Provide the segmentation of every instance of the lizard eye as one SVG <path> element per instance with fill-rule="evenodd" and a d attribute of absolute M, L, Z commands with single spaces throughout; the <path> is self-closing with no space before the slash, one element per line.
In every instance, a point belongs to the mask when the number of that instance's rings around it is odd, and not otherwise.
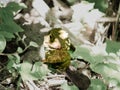
<path fill-rule="evenodd" d="M 50 40 L 52 38 L 51 34 L 50 36 Z"/>
<path fill-rule="evenodd" d="M 50 41 L 51 43 L 54 42 L 55 38 L 54 37 L 50 35 Z"/>

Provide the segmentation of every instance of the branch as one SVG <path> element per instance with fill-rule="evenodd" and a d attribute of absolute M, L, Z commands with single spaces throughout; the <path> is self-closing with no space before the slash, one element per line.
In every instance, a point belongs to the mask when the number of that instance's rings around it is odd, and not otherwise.
<path fill-rule="evenodd" d="M 118 20 L 120 21 L 120 17 L 119 20 L 118 17 L 103 17 L 97 20 L 98 23 L 107 22 L 116 22 Z"/>

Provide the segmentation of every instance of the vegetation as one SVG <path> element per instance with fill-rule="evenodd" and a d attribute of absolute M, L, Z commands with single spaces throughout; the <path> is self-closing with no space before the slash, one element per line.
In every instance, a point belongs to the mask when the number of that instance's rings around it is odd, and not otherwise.
<path fill-rule="evenodd" d="M 119 23 L 120 17 L 119 19 L 120 13 L 120 2 L 116 0 L 82 0 L 79 2 L 76 0 L 56 0 L 56 2 L 53 0 L 44 0 L 41 4 L 42 8 L 48 9 L 49 12 L 43 11 L 40 6 L 36 8 L 37 5 L 34 3 L 41 3 L 38 1 L 26 0 L 25 2 L 24 0 L 20 2 L 6 2 L 4 3 L 0 2 L 0 76 L 0 90 L 12 89 L 17 90 L 27 89 L 34 90 L 32 89 L 41 90 L 79 90 L 77 85 L 73 82 L 69 80 L 69 78 L 65 79 L 65 74 L 56 70 L 51 66 L 50 66 L 41 60 L 45 59 L 49 62 L 51 62 L 53 58 L 55 62 L 57 57 L 60 54 L 67 64 L 61 64 L 64 66 L 70 64 L 70 61 L 66 61 L 71 58 L 71 66 L 74 67 L 76 74 L 72 77 L 76 77 L 79 72 L 83 74 L 88 77 L 91 83 L 87 90 L 119 90 L 120 88 L 120 41 L 120 27 Z M 50 44 L 54 42 L 56 37 L 60 41 L 62 49 L 58 49 L 55 51 L 51 51 L 51 53 L 48 53 L 50 59 L 46 58 L 45 54 L 46 50 L 44 44 L 45 38 L 43 38 L 46 34 L 46 30 L 54 30 L 50 28 L 59 28 L 66 31 L 68 34 L 67 42 L 72 43 L 71 44 L 70 47 L 68 43 L 67 43 L 68 47 L 65 46 L 66 41 L 60 38 L 56 34 L 51 37 L 49 41 L 52 40 Z M 55 84 L 55 80 L 62 81 Z M 68 56 L 61 55 L 61 52 Z M 58 63 L 57 65 L 61 70 L 61 68 Z M 56 48 L 51 46 L 53 50 Z M 73 83 L 73 85 L 69 85 L 69 83 Z M 54 2 L 54 4 L 51 8 L 51 6 Z M 54 44 L 55 46 L 58 42 Z"/>

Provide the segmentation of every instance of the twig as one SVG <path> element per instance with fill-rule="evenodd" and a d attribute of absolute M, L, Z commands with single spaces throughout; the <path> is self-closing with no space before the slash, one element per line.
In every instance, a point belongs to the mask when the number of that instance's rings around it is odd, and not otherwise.
<path fill-rule="evenodd" d="M 14 55 L 18 53 L 17 52 L 13 53 L 0 53 L 1 57 L 2 56 Z"/>
<path fill-rule="evenodd" d="M 53 78 L 65 78 L 65 75 L 50 75 L 52 76 L 47 76 L 48 79 Z"/>
<path fill-rule="evenodd" d="M 117 15 L 117 19 L 115 23 L 115 40 L 117 40 L 118 34 L 117 28 L 118 28 L 119 23 L 120 19 L 119 21 L 120 13 L 120 4 L 119 2 L 118 14 Z"/>
<path fill-rule="evenodd" d="M 33 81 L 26 81 L 26 83 L 29 88 L 29 90 L 40 90 L 35 84 Z"/>
<path fill-rule="evenodd" d="M 120 22 L 120 17 L 119 19 L 116 17 L 103 17 L 97 20 L 98 23 L 107 22 L 116 22 L 118 19 Z"/>

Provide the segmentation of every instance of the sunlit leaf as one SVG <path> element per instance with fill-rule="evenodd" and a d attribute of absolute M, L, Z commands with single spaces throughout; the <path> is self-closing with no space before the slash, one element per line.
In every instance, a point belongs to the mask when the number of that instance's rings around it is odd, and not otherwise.
<path fill-rule="evenodd" d="M 73 52 L 72 57 L 76 58 L 80 58 L 81 60 L 81 58 L 89 62 L 94 62 L 94 58 L 90 55 L 90 50 L 89 50 L 86 48 L 79 46 L 77 46 L 74 53 Z"/>
<path fill-rule="evenodd" d="M 103 63 L 100 63 L 98 64 L 93 67 L 92 66 L 92 70 L 100 74 L 105 78 L 103 79 L 109 80 L 109 78 L 114 78 L 118 80 L 119 82 L 120 80 L 120 75 L 119 77 L 120 72 L 117 70 L 114 69 L 117 67 L 112 66 L 111 68 L 111 65 Z"/>
<path fill-rule="evenodd" d="M 1 8 L 0 12 L 0 16 L 2 23 L 13 21 L 13 14 L 10 10 L 9 12 L 9 8 L 8 10 L 5 8 Z"/>
<path fill-rule="evenodd" d="M 5 50 L 6 45 L 6 41 L 3 35 L 0 34 L 0 52 L 3 52 L 4 48 Z"/>
<path fill-rule="evenodd" d="M 8 22 L 0 25 L 2 31 L 11 32 L 9 33 L 21 32 L 24 30 L 18 25 L 14 22 L 13 21 L 9 22 L 8 20 Z"/>
<path fill-rule="evenodd" d="M 42 62 L 36 62 L 33 66 L 32 63 L 25 61 L 27 62 L 23 62 L 21 65 L 20 73 L 23 80 L 36 80 L 41 79 L 49 72 L 48 68 L 41 63 Z"/>
<path fill-rule="evenodd" d="M 106 90 L 108 88 L 106 86 L 101 80 L 97 79 L 91 79 L 91 84 L 89 88 L 86 90 Z"/>
<path fill-rule="evenodd" d="M 9 39 L 10 41 L 10 39 L 15 37 L 14 34 L 18 32 L 22 32 L 23 30 L 20 26 L 15 23 L 13 19 L 14 17 L 13 13 L 14 9 L 15 11 L 19 9 L 16 7 L 20 7 L 16 5 L 18 4 L 15 4 L 12 2 L 8 4 L 8 6 L 1 8 L 0 9 L 1 9 L 0 12 L 0 21 L 1 19 L 0 26 L 0 34 L 1 34 L 8 40 Z"/>
<path fill-rule="evenodd" d="M 18 47 L 17 50 L 18 53 L 22 53 L 23 51 L 24 50 L 20 47 Z"/>
<path fill-rule="evenodd" d="M 22 63 L 21 66 L 20 71 L 19 71 L 22 78 L 22 80 L 37 80 L 37 78 L 32 75 L 31 76 L 32 64 L 29 62 L 26 61 Z"/>
<path fill-rule="evenodd" d="M 67 83 L 63 83 L 61 87 L 63 90 L 79 90 L 75 85 L 69 86 Z"/>
<path fill-rule="evenodd" d="M 49 71 L 46 65 L 45 65 L 40 62 L 36 62 L 33 66 L 31 74 L 35 77 L 39 79 L 42 79 Z"/>
<path fill-rule="evenodd" d="M 105 14 L 101 12 L 97 9 L 92 9 L 94 10 L 87 11 L 89 12 L 85 14 L 84 18 L 84 22 L 86 22 L 90 28 L 91 26 L 92 30 L 95 26 L 96 22 L 96 20 L 99 20 L 102 16 L 106 15 Z"/>
<path fill-rule="evenodd" d="M 14 62 L 15 64 L 14 60 L 11 59 L 8 61 L 7 68 L 11 74 L 15 69 L 13 68 Z"/>
<path fill-rule="evenodd" d="M 39 47 L 37 43 L 32 41 L 31 41 L 29 45 L 35 47 Z"/>
<path fill-rule="evenodd" d="M 72 21 L 78 21 L 83 22 L 85 17 L 85 15 L 87 15 L 89 11 L 93 9 L 94 5 L 94 3 L 90 3 L 86 1 L 81 1 L 81 3 L 73 5 L 71 8 L 72 8 L 74 12 L 72 17 Z"/>

